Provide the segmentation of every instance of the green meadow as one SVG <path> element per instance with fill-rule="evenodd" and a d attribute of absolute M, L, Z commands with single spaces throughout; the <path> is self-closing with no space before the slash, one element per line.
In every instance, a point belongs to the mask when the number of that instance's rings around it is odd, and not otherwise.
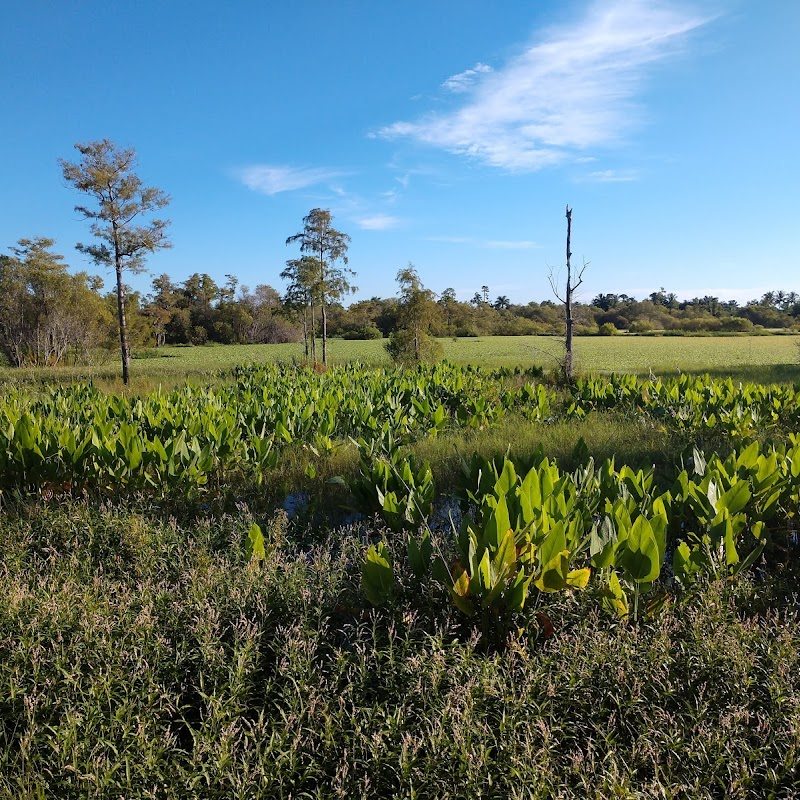
<path fill-rule="evenodd" d="M 669 376 L 681 373 L 703 374 L 746 380 L 789 382 L 800 380 L 800 335 L 676 337 L 621 335 L 611 337 L 577 337 L 575 341 L 575 362 L 578 373 L 627 373 Z M 177 380 L 182 377 L 228 369 L 237 365 L 277 362 L 300 362 L 303 357 L 302 345 L 297 344 L 267 345 L 168 346 L 133 354 L 132 371 L 135 389 L 137 378 Z M 441 340 L 444 358 L 455 363 L 489 366 L 540 366 L 546 371 L 555 371 L 563 349 L 563 341 L 557 337 L 531 336 L 496 336 Z M 67 367 L 57 370 L 0 368 L 0 380 L 74 380 L 97 378 L 113 381 L 119 371 L 116 352 L 99 354 L 93 367 Z M 381 340 L 355 341 L 332 339 L 329 343 L 329 357 L 332 365 L 355 361 L 366 365 L 386 366 L 390 363 Z"/>

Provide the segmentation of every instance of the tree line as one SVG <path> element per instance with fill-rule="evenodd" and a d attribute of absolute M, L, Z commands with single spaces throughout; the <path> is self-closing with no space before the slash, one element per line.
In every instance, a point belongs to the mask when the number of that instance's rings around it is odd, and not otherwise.
<path fill-rule="evenodd" d="M 302 272 L 315 264 L 302 257 L 292 260 L 282 275 L 286 284 L 282 292 L 267 283 L 250 288 L 230 273 L 220 286 L 208 273 L 194 273 L 181 282 L 164 273 L 153 279 L 150 293 L 137 292 L 122 284 L 129 345 L 138 349 L 169 344 L 228 344 L 306 342 L 309 357 L 316 356 L 310 333 L 322 334 L 322 307 L 325 312 L 325 338 L 366 339 L 390 338 L 393 332 L 412 329 L 412 348 L 418 351 L 421 340 L 419 323 L 408 323 L 409 307 L 413 319 L 424 319 L 424 333 L 434 337 L 464 337 L 494 335 L 563 335 L 564 326 L 563 306 L 550 300 L 515 305 L 504 295 L 460 301 L 451 287 L 437 294 L 425 288 L 413 264 L 399 271 L 398 296 L 369 298 L 345 305 L 339 290 L 324 292 L 322 304 L 301 280 Z M 15 366 L 47 365 L 86 362 L 95 348 L 113 348 L 118 340 L 117 291 L 104 292 L 102 279 L 84 272 L 70 272 L 65 257 L 55 252 L 53 239 L 42 238 L 21 240 L 0 258 L 0 352 Z M 625 294 L 599 294 L 588 303 L 575 303 L 576 335 L 589 335 L 613 331 L 752 331 L 758 328 L 796 328 L 800 322 L 800 299 L 795 292 L 773 291 L 742 305 L 710 296 L 681 301 L 662 289 L 641 300 Z"/>
<path fill-rule="evenodd" d="M 92 202 L 75 208 L 89 223 L 94 243 L 75 245 L 97 265 L 114 270 L 114 290 L 104 293 L 102 278 L 83 272 L 70 272 L 64 256 L 55 252 L 52 238 L 21 239 L 0 258 L 0 352 L 12 366 L 35 366 L 87 362 L 99 348 L 120 347 L 124 382 L 128 383 L 131 348 L 157 347 L 167 344 L 226 344 L 303 342 L 307 358 L 326 362 L 329 336 L 351 339 L 387 338 L 387 351 L 398 362 L 436 357 L 436 338 L 494 335 L 564 335 L 564 306 L 549 300 L 514 305 L 505 294 L 492 299 L 490 287 L 484 283 L 468 302 L 459 301 L 450 286 L 437 295 L 425 287 L 413 263 L 397 271 L 398 295 L 387 298 L 375 297 L 345 305 L 345 297 L 356 290 L 347 257 L 350 236 L 334 228 L 330 210 L 313 208 L 303 220 L 302 230 L 287 237 L 286 245 L 299 247 L 299 255 L 288 259 L 279 276 L 285 285 L 283 293 L 265 283 L 251 289 L 230 273 L 222 286 L 206 273 L 194 273 L 180 283 L 165 273 L 154 279 L 149 294 L 131 290 L 124 275 L 144 271 L 146 255 L 170 246 L 167 220 L 151 217 L 170 202 L 161 189 L 144 186 L 136 174 L 136 153 L 105 140 L 75 145 L 80 155 L 78 162 L 59 161 L 64 180 Z M 576 335 L 663 331 L 751 332 L 759 328 L 800 328 L 800 296 L 792 291 L 772 291 L 743 305 L 709 296 L 682 301 L 662 288 L 641 301 L 627 294 L 599 293 L 590 303 L 571 302 L 571 327 Z"/>

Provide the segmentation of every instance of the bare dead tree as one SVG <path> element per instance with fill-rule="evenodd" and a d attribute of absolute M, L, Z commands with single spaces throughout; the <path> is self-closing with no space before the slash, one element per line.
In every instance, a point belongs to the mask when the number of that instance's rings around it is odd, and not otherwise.
<path fill-rule="evenodd" d="M 574 367 L 573 350 L 573 303 L 574 293 L 583 282 L 583 276 L 589 262 L 584 262 L 573 277 L 571 262 L 571 232 L 572 210 L 567 204 L 566 209 L 567 230 L 566 243 L 566 283 L 563 297 L 559 289 L 558 277 L 551 268 L 548 278 L 553 292 L 557 299 L 564 303 L 565 311 L 565 349 L 562 367 L 565 381 L 572 384 Z"/>

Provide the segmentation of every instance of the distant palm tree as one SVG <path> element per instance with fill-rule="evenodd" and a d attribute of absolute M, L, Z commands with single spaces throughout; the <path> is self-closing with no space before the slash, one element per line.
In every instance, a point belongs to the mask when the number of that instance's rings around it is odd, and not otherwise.
<path fill-rule="evenodd" d="M 506 296 L 498 296 L 494 304 L 494 307 L 499 310 L 509 309 L 511 304 L 509 298 Z"/>

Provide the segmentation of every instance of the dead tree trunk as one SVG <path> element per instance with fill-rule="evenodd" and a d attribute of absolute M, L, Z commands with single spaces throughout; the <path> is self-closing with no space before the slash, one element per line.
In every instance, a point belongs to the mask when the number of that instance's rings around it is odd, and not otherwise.
<path fill-rule="evenodd" d="M 323 302 L 321 306 L 322 312 L 322 363 L 327 366 L 327 311 L 326 304 Z"/>
<path fill-rule="evenodd" d="M 116 266 L 117 296 L 120 342 L 122 359 L 122 371 L 123 383 L 127 386 L 130 380 L 130 351 L 127 333 L 127 324 L 125 308 L 125 297 L 124 293 L 125 289 L 123 281 L 122 268 L 118 256 Z"/>
<path fill-rule="evenodd" d="M 573 329 L 572 306 L 572 295 L 573 291 L 571 269 L 571 231 L 572 209 L 567 206 L 566 211 L 567 226 L 566 249 L 566 265 L 567 275 L 565 295 L 565 321 L 566 325 L 565 338 L 564 373 L 565 381 L 571 384 L 573 379 Z"/>
<path fill-rule="evenodd" d="M 567 228 L 566 247 L 566 268 L 567 274 L 563 297 L 560 291 L 557 277 L 551 267 L 549 278 L 554 295 L 565 304 L 565 348 L 562 366 L 563 377 L 566 383 L 572 384 L 574 376 L 573 333 L 574 320 L 573 314 L 574 292 L 583 283 L 583 275 L 588 263 L 584 262 L 574 278 L 571 263 L 571 232 L 572 210 L 567 204 L 566 209 Z"/>
<path fill-rule="evenodd" d="M 309 357 L 309 344 L 308 321 L 308 306 L 306 303 L 303 307 L 303 330 L 304 350 L 305 360 L 308 361 Z"/>
<path fill-rule="evenodd" d="M 310 343 L 311 345 L 311 359 L 313 363 L 316 363 L 316 321 L 315 306 L 312 298 L 310 306 L 311 318 Z"/>

